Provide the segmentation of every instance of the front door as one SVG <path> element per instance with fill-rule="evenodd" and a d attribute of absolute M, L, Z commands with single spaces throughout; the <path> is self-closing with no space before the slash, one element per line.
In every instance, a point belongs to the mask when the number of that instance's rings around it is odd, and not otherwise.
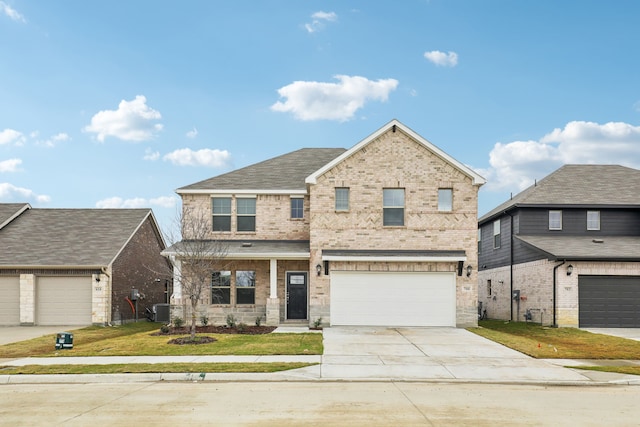
<path fill-rule="evenodd" d="M 298 319 L 302 320 L 307 319 L 307 272 L 291 272 L 286 274 L 286 309 L 287 319 Z"/>

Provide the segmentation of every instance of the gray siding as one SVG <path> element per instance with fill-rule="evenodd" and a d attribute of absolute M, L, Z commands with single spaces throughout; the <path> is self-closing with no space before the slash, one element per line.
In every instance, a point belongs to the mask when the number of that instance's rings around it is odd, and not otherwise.
<path fill-rule="evenodd" d="M 637 210 L 619 209 L 573 209 L 526 208 L 520 210 L 521 220 L 518 234 L 525 235 L 557 234 L 572 235 L 606 235 L 610 236 L 619 235 L 640 235 L 640 214 Z M 562 230 L 549 230 L 548 224 L 549 210 L 562 210 Z M 600 231 L 587 230 L 587 210 L 600 210 Z"/>
<path fill-rule="evenodd" d="M 481 250 L 478 258 L 480 269 L 490 269 L 510 264 L 511 253 L 511 229 L 510 216 L 504 215 L 500 218 L 501 224 L 501 240 L 499 248 L 494 248 L 493 221 L 488 222 L 481 227 L 482 233 Z"/>

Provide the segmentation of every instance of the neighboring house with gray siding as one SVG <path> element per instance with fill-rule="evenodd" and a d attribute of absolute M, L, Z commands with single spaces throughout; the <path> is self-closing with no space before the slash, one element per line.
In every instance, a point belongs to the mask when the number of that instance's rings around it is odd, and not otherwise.
<path fill-rule="evenodd" d="M 305 148 L 178 189 L 186 216 L 193 212 L 205 212 L 210 232 L 206 239 L 226 243 L 226 268 L 211 272 L 211 289 L 202 301 L 203 313 L 214 323 L 225 323 L 226 315 L 233 314 L 239 321 L 252 324 L 258 316 L 269 325 L 296 323 L 311 325 L 320 319 L 324 325 L 440 326 L 468 326 L 477 324 L 477 192 L 485 180 L 468 167 L 457 161 L 398 121 L 393 120 L 351 148 Z M 177 275 L 174 279 L 174 304 L 187 307 Z M 182 265 L 176 245 L 163 252 L 173 259 L 178 273 Z"/>
<path fill-rule="evenodd" d="M 0 325 L 78 325 L 120 323 L 144 317 L 144 309 L 156 303 L 166 303 L 170 294 L 170 278 L 166 274 L 170 266 L 161 253 L 165 245 L 152 212 L 148 209 L 40 209 L 24 204 L 0 204 Z M 138 314 L 134 311 L 137 302 L 130 297 L 133 288 L 145 297 L 137 300 Z M 157 274 L 163 270 L 166 276 L 161 279 Z"/>
<path fill-rule="evenodd" d="M 524 321 L 528 319 L 548 325 L 579 327 L 640 327 L 640 170 L 616 165 L 565 165 L 535 184 L 479 218 L 479 301 L 489 318 Z"/>

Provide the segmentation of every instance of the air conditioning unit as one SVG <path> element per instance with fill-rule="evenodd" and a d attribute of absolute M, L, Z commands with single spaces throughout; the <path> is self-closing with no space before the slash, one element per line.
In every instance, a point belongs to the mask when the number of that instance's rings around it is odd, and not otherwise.
<path fill-rule="evenodd" d="M 171 318 L 170 313 L 170 304 L 154 304 L 153 307 L 153 311 L 155 315 L 155 322 L 170 323 Z"/>

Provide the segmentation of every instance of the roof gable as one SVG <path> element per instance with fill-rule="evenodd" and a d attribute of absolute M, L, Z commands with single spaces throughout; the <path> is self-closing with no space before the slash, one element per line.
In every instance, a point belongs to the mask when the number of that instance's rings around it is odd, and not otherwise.
<path fill-rule="evenodd" d="M 482 223 L 514 207 L 551 207 L 572 206 L 576 207 L 603 206 L 640 206 L 640 170 L 617 165 L 574 165 L 563 166 L 533 185 L 524 190 L 481 217 L 478 222 Z"/>
<path fill-rule="evenodd" d="M 178 189 L 177 194 L 199 193 L 215 191 L 224 192 L 276 192 L 286 193 L 295 192 L 306 193 L 305 178 L 311 173 L 345 152 L 345 148 L 304 148 L 299 150 L 289 153 L 221 175 L 216 176 Z"/>
<path fill-rule="evenodd" d="M 0 203 L 0 230 L 21 214 L 28 209 L 32 209 L 30 205 L 25 203 L 3 204 Z"/>
<path fill-rule="evenodd" d="M 390 131 L 394 132 L 400 130 L 406 134 L 425 148 L 456 168 L 472 179 L 474 185 L 482 186 L 486 180 L 470 168 L 459 162 L 431 143 L 395 119 L 376 131 L 342 154 L 309 175 L 305 180 L 307 184 L 316 184 L 319 177 L 363 148 L 386 132 Z"/>
<path fill-rule="evenodd" d="M 0 267 L 104 267 L 111 264 L 146 219 L 151 218 L 157 228 L 150 209 L 29 209 L 0 231 Z"/>

